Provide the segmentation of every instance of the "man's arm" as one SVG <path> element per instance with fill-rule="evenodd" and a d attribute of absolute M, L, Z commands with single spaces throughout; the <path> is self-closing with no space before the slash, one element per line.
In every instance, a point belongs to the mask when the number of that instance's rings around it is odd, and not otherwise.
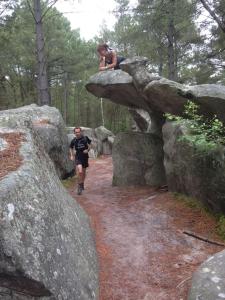
<path fill-rule="evenodd" d="M 70 160 L 74 160 L 74 159 L 76 152 L 74 149 L 75 148 L 71 148 L 69 149 L 70 151 Z"/>
<path fill-rule="evenodd" d="M 82 152 L 84 153 L 88 153 L 91 149 L 91 140 L 86 136 L 87 145 L 88 149 L 86 149 Z"/>
<path fill-rule="evenodd" d="M 69 152 L 71 152 L 69 154 L 70 160 L 74 160 L 76 152 L 75 149 L 74 140 L 72 140 L 70 144 Z"/>

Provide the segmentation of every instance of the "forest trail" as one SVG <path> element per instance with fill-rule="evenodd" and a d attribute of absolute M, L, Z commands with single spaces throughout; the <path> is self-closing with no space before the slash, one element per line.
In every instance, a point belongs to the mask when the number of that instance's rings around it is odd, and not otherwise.
<path fill-rule="evenodd" d="M 77 200 L 89 215 L 95 234 L 100 270 L 100 300 L 186 300 L 191 281 L 192 274 L 199 264 L 213 253 L 223 250 L 222 246 L 216 246 L 185 235 L 183 231 L 188 230 L 215 240 L 215 222 L 200 210 L 193 210 L 174 198 L 170 193 L 147 187 L 112 187 L 112 157 L 103 157 L 96 160 L 91 160 L 86 182 L 85 190 L 82 196 L 76 196 L 76 188 L 72 187 L 68 190 Z"/>

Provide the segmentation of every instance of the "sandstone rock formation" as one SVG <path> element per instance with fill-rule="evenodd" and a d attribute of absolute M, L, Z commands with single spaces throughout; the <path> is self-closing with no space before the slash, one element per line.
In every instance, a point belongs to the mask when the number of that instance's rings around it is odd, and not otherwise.
<path fill-rule="evenodd" d="M 39 108 L 32 106 L 10 111 L 4 111 L 0 113 L 0 203 L 1 219 L 0 242 L 0 298 L 7 300 L 51 300 L 55 299 L 68 300 L 83 300 L 98 299 L 98 271 L 94 240 L 87 216 L 78 204 L 67 192 L 61 184 L 54 165 L 47 152 L 46 142 L 37 127 L 44 116 L 49 115 L 49 123 L 50 128 L 61 122 L 61 118 L 54 109 L 45 107 Z M 55 141 L 51 139 L 51 143 L 58 143 L 58 137 Z M 56 128 L 54 134 L 57 138 Z M 33 123 L 37 121 L 38 125 Z"/>
<path fill-rule="evenodd" d="M 192 284 L 190 292 L 187 300 L 194 300 L 198 299 L 211 300 L 213 299 L 218 300 L 225 299 L 225 284 L 224 280 L 225 276 L 225 270 L 224 266 L 225 256 L 225 251 L 222 251 L 208 258 L 198 269 L 195 273 L 192 279 Z"/>
<path fill-rule="evenodd" d="M 176 115 L 183 115 L 184 106 L 189 99 L 199 104 L 201 113 L 208 117 L 216 114 L 219 119 L 225 122 L 225 86 L 209 84 L 190 86 L 184 85 L 150 73 L 148 70 L 148 59 L 141 57 L 135 57 L 131 59 L 127 59 L 120 64 L 122 70 L 100 72 L 92 76 L 86 86 L 87 90 L 99 97 L 107 98 L 116 103 L 128 106 L 137 125 L 137 128 L 144 132 L 150 132 L 162 139 L 162 127 L 165 121 L 164 113 L 170 113 Z M 189 188 L 188 178 L 195 174 L 190 175 L 184 179 L 183 184 L 177 182 L 179 179 L 175 181 L 171 180 L 174 186 L 176 182 L 179 188 L 175 189 L 186 193 Z M 167 160 L 167 174 L 169 174 L 169 164 Z M 170 147 L 171 155 L 173 155 L 173 149 Z M 134 160 L 136 155 L 134 152 Z"/>
<path fill-rule="evenodd" d="M 52 107 L 45 106 L 39 107 L 34 104 L 22 107 L 17 109 L 13 109 L 4 111 L 0 111 L 1 126 L 4 126 L 4 121 L 6 125 L 12 128 L 20 127 L 20 123 L 23 128 L 27 124 L 32 127 L 34 132 L 41 137 L 41 141 L 46 151 L 54 163 L 57 173 L 60 178 L 65 178 L 72 171 L 73 167 L 73 163 L 69 160 L 68 151 L 69 151 L 64 122 L 60 113 L 56 108 Z"/>
<path fill-rule="evenodd" d="M 187 100 L 191 100 L 200 105 L 200 112 L 207 116 L 217 115 L 219 119 L 225 122 L 225 87 L 220 85 L 210 84 L 205 84 L 193 86 L 188 86 L 157 76 L 151 74 L 148 70 L 148 62 L 147 58 L 140 57 L 136 57 L 131 59 L 127 59 L 120 64 L 122 70 L 110 71 L 105 71 L 97 73 L 91 76 L 86 86 L 87 90 L 96 96 L 109 99 L 115 103 L 124 105 L 134 109 L 143 109 L 149 113 L 152 121 L 151 132 L 160 132 L 164 120 L 163 113 L 171 113 L 177 115 L 182 115 L 184 106 L 187 102 Z"/>
<path fill-rule="evenodd" d="M 113 178 L 113 184 L 118 186 L 133 185 L 143 185 L 160 186 L 165 184 L 166 182 L 165 172 L 163 164 L 163 148 L 162 140 L 158 137 L 152 134 L 146 134 L 138 132 L 133 133 L 121 133 L 116 136 L 113 147 L 113 165 L 114 169 Z"/>
<path fill-rule="evenodd" d="M 199 200 L 209 208 L 216 213 L 225 212 L 225 148 L 221 146 L 217 146 L 210 148 L 207 144 L 198 147 L 193 145 L 188 139 L 183 139 L 185 136 L 190 135 L 190 132 L 185 124 L 177 124 L 173 122 L 167 122 L 163 127 L 164 153 L 164 162 L 168 186 L 170 191 L 182 193 L 195 198 Z"/>
<path fill-rule="evenodd" d="M 189 86 L 172 81 L 150 73 L 148 69 L 148 59 L 139 57 L 130 58 L 120 64 L 122 70 L 112 71 L 103 71 L 92 76 L 86 86 L 87 90 L 99 98 L 106 98 L 116 103 L 129 107 L 139 129 L 146 132 L 146 128 L 160 140 L 159 144 L 164 145 L 164 156 L 161 151 L 158 157 L 156 156 L 157 148 L 153 139 L 146 134 L 146 139 L 124 134 L 120 134 L 115 140 L 113 152 L 114 184 L 152 184 L 152 180 L 147 181 L 145 170 L 155 156 L 158 160 L 154 161 L 162 171 L 163 156 L 169 190 L 183 193 L 197 198 L 216 212 L 225 212 L 225 148 L 220 146 L 202 152 L 190 143 L 182 142 L 179 138 L 190 133 L 185 125 L 177 125 L 170 123 L 165 123 L 164 113 L 170 113 L 179 116 L 183 116 L 184 106 L 190 99 L 200 106 L 200 113 L 208 118 L 216 115 L 225 124 L 225 87 L 220 85 L 208 84 Z M 196 273 L 193 279 L 189 300 L 200 299 L 208 300 L 225 298 L 224 285 L 224 267 L 225 253 L 224 251 L 207 260 Z M 150 116 L 151 122 L 146 121 L 138 114 L 138 110 L 143 110 Z M 156 175 L 157 166 L 152 169 Z M 146 148 L 141 147 L 144 143 Z M 154 178 L 151 173 L 150 179 Z"/>
<path fill-rule="evenodd" d="M 131 109 L 130 107 L 129 111 L 132 116 L 136 126 L 135 127 L 135 131 L 144 132 L 150 132 L 151 124 L 151 120 L 150 116 L 148 112 L 142 109 Z"/>
<path fill-rule="evenodd" d="M 95 127 L 95 132 L 97 139 L 100 143 L 99 144 L 99 150 L 98 148 L 99 153 L 104 155 L 108 155 L 112 154 L 112 148 L 114 141 L 114 135 L 111 131 L 107 130 L 104 126 L 100 126 L 96 128 Z"/>

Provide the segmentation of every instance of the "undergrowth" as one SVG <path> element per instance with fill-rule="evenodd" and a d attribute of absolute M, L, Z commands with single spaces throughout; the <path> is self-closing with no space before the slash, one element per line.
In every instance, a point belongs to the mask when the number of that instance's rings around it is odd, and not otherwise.
<path fill-rule="evenodd" d="M 216 115 L 210 119 L 203 116 L 199 114 L 199 105 L 191 101 L 187 101 L 187 103 L 184 108 L 183 117 L 179 116 L 175 116 L 171 114 L 165 114 L 166 120 L 174 121 L 178 123 L 184 123 L 187 127 L 190 132 L 182 136 L 178 139 L 181 141 L 186 141 L 190 142 L 201 152 L 207 153 L 214 149 L 218 146 L 225 146 L 225 127 L 222 122 L 218 119 Z M 178 194 L 175 194 L 175 198 L 182 201 L 187 206 L 206 214 L 210 214 L 216 221 L 216 230 L 217 234 L 221 237 L 221 239 L 225 240 L 225 216 L 221 214 L 217 214 L 213 213 L 210 209 L 202 204 L 198 201 L 190 197 Z"/>
<path fill-rule="evenodd" d="M 216 222 L 216 232 L 220 238 L 224 241 L 225 241 L 225 216 L 222 214 L 218 214 L 214 213 L 206 206 L 196 199 L 192 197 L 187 196 L 179 193 L 173 193 L 174 196 L 176 200 L 181 201 L 186 206 L 191 208 L 196 211 L 200 211 L 202 213 L 201 214 L 209 216 L 213 218 Z"/>
<path fill-rule="evenodd" d="M 76 176 L 72 176 L 74 177 L 70 177 L 66 179 L 61 181 L 64 187 L 68 189 L 68 188 L 72 187 L 75 183 L 77 178 Z"/>
<path fill-rule="evenodd" d="M 185 125 L 186 124 L 190 131 L 191 136 L 183 137 L 183 138 L 188 140 L 200 147 L 207 147 L 212 148 L 217 145 L 225 145 L 225 127 L 222 122 L 218 119 L 215 114 L 213 118 L 209 119 L 198 113 L 199 109 L 199 105 L 189 100 L 188 100 L 186 105 L 184 106 L 184 110 L 183 117 L 174 115 L 167 113 L 165 115 L 166 119 L 172 121 L 181 122 L 186 121 Z"/>

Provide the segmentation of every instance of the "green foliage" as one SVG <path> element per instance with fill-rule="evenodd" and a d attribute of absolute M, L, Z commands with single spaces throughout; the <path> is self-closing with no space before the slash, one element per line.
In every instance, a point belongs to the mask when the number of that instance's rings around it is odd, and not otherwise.
<path fill-rule="evenodd" d="M 48 76 L 52 101 L 51 104 L 60 110 L 67 125 L 72 126 L 76 125 L 96 128 L 102 124 L 102 119 L 99 99 L 86 91 L 85 84 L 90 76 L 97 72 L 98 68 L 98 59 L 96 51 L 96 41 L 87 41 L 82 40 L 78 30 L 71 30 L 69 22 L 59 11 L 52 7 L 48 11 L 47 15 L 43 18 L 43 25 L 45 41 L 45 51 L 47 58 L 47 62 Z M 20 6 L 15 6 L 13 14 L 5 20 L 0 29 L 0 109 L 4 109 L 17 107 L 37 102 L 36 81 L 35 33 L 34 30 L 34 20 L 27 4 L 33 5 L 31 0 L 28 1 L 21 1 Z M 117 105 L 107 101 L 104 102 L 104 118 L 106 127 L 114 132 L 128 129 L 130 125 L 130 115 L 126 108 Z M 46 11 L 48 2 L 42 0 L 42 10 Z"/>
<path fill-rule="evenodd" d="M 144 42 L 140 42 L 143 44 L 142 51 L 144 51 L 143 55 L 150 57 L 156 70 L 162 75 L 169 78 L 170 68 L 170 63 L 174 64 L 176 76 L 180 77 L 182 64 L 182 61 L 188 57 L 193 46 L 199 42 L 199 35 L 193 21 L 194 9 L 195 7 L 186 0 L 164 1 L 157 0 L 153 1 L 140 1 L 137 7 L 137 11 L 134 17 L 139 26 L 139 38 Z M 172 36 L 169 38 L 169 30 L 172 29 Z M 170 53 L 169 46 L 173 53 L 173 57 L 170 57 Z"/>
<path fill-rule="evenodd" d="M 217 232 L 222 239 L 225 240 L 225 216 L 223 215 L 221 215 L 217 217 Z"/>
<path fill-rule="evenodd" d="M 104 24 L 100 39 L 108 42 L 121 53 L 126 56 L 131 56 L 136 55 L 149 57 L 151 63 L 150 68 L 151 72 L 157 72 L 164 77 L 168 77 L 169 69 L 168 60 L 168 47 L 171 40 L 168 36 L 168 22 L 172 20 L 173 34 L 172 40 L 173 46 L 175 72 L 179 81 L 190 84 L 215 83 L 219 82 L 225 84 L 225 76 L 223 63 L 225 52 L 225 41 L 224 36 L 219 29 L 215 25 L 213 30 L 211 18 L 202 17 L 202 23 L 198 17 L 205 14 L 203 9 L 197 1 L 177 0 L 173 1 L 167 0 L 163 1 L 159 0 L 141 1 L 134 8 L 127 0 L 116 0 L 118 5 L 114 13 L 117 19 L 114 30 L 108 30 L 106 24 Z M 216 1 L 210 1 L 213 9 L 217 11 L 221 17 L 224 10 L 224 0 L 218 0 Z M 212 28 L 212 39 L 205 33 L 211 31 Z"/>
<path fill-rule="evenodd" d="M 65 188 L 69 189 L 70 188 L 76 185 L 76 182 L 78 177 L 75 175 L 75 176 L 67 178 L 68 179 L 62 180 L 61 181 L 61 182 Z"/>
<path fill-rule="evenodd" d="M 183 120 L 183 118 L 179 116 L 173 115 L 169 113 L 165 113 L 164 116 L 165 116 L 167 120 L 172 121 L 178 122 Z"/>
<path fill-rule="evenodd" d="M 184 205 L 191 208 L 196 211 L 200 211 L 202 215 L 203 214 L 209 216 L 211 216 L 216 222 L 216 232 L 220 237 L 221 239 L 225 240 L 225 216 L 221 214 L 217 214 L 213 213 L 210 209 L 201 203 L 201 202 L 194 198 L 178 193 L 173 193 L 174 196 L 176 200 L 181 202 L 185 204 Z"/>
<path fill-rule="evenodd" d="M 188 207 L 195 209 L 197 209 L 203 212 L 207 212 L 208 214 L 208 209 L 201 203 L 196 199 L 192 197 L 188 196 L 178 193 L 173 193 L 174 196 L 176 200 L 180 201 L 186 205 Z"/>
<path fill-rule="evenodd" d="M 150 72 L 157 72 L 163 76 L 168 77 L 168 49 L 169 43 L 168 32 L 170 21 L 173 28 L 173 39 L 174 61 L 178 80 L 187 83 L 225 83 L 225 76 L 223 63 L 225 58 L 225 43 L 224 34 L 218 27 L 210 25 L 209 20 L 205 20 L 206 27 L 212 34 L 213 38 L 205 38 L 195 22 L 197 17 L 202 11 L 196 1 L 178 0 L 164 0 L 138 1 L 136 6 L 131 6 L 131 2 L 127 0 L 116 0 L 117 7 L 114 13 L 117 19 L 114 29 L 108 29 L 106 21 L 102 26 L 101 34 L 94 39 L 89 41 L 82 40 L 78 30 L 72 30 L 68 20 L 58 11 L 51 6 L 43 19 L 48 72 L 52 101 L 51 105 L 56 106 L 61 112 L 67 124 L 72 126 L 76 124 L 91 127 L 96 127 L 102 124 L 100 101 L 85 90 L 85 83 L 90 76 L 98 71 L 98 57 L 96 53 L 96 46 L 98 42 L 107 42 L 117 50 L 119 54 L 128 57 L 136 55 L 149 57 L 151 63 L 149 67 Z M 34 21 L 28 5 L 33 6 L 32 0 L 3 0 L 0 7 L 0 109 L 12 108 L 36 102 L 37 97 L 36 86 L 36 66 Z M 104 103 L 104 114 L 105 126 L 114 132 L 129 129 L 132 121 L 129 113 L 126 108 L 110 103 L 107 99 Z M 208 126 L 207 142 L 209 147 L 214 145 L 209 140 L 217 140 L 223 129 L 215 116 L 212 127 Z M 223 17 L 224 7 L 224 0 L 209 1 L 219 17 Z M 201 145 L 205 143 L 205 134 L 198 133 L 194 142 Z M 42 8 L 45 12 L 50 1 L 42 0 Z M 192 130 L 201 132 L 202 128 L 197 125 Z M 7 5 L 9 12 L 1 14 Z M 195 139 L 192 135 L 189 139 Z M 178 117 L 177 121 L 183 120 Z"/>
<path fill-rule="evenodd" d="M 188 120 L 189 121 L 185 123 L 190 130 L 191 135 L 183 137 L 183 138 L 187 139 L 193 143 L 200 148 L 204 148 L 207 144 L 208 149 L 212 148 L 216 145 L 220 144 L 221 145 L 225 145 L 225 128 L 222 122 L 218 119 L 216 115 L 211 119 L 205 119 L 204 116 L 199 114 L 199 106 L 192 101 L 188 101 L 184 109 L 184 117 L 176 116 L 169 114 L 165 114 L 165 117 L 169 120 L 173 121 L 180 122 Z"/>
<path fill-rule="evenodd" d="M 208 33 L 209 31 L 211 36 L 209 39 L 207 33 L 205 33 L 205 40 L 204 47 L 201 52 L 201 64 L 200 68 L 211 69 L 211 76 L 206 81 L 212 82 L 216 82 L 221 84 L 225 84 L 224 68 L 225 52 L 225 30 L 218 26 L 218 19 L 224 25 L 224 20 L 225 0 L 216 0 L 214 1 L 207 1 L 209 8 L 214 12 L 214 16 L 212 19 L 212 15 L 204 22 L 204 26 L 208 28 Z"/>

